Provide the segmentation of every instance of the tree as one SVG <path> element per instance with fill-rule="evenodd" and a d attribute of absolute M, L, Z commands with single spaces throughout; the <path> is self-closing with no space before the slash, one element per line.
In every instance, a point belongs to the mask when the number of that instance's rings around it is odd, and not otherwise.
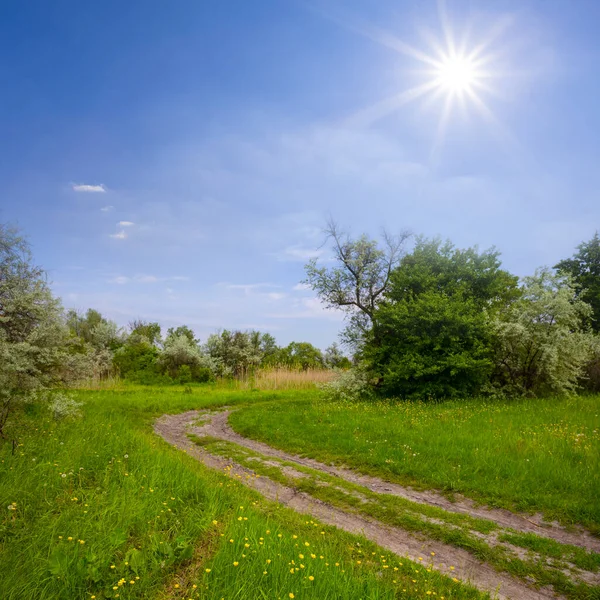
<path fill-rule="evenodd" d="M 177 337 L 184 336 L 193 344 L 198 345 L 200 342 L 200 340 L 196 339 L 193 330 L 185 325 L 183 325 L 176 328 L 169 328 L 167 332 L 165 343 L 166 344 L 169 339 L 173 337 Z"/>
<path fill-rule="evenodd" d="M 84 316 L 72 309 L 66 312 L 66 324 L 71 335 L 90 345 L 96 350 L 109 349 L 113 351 L 123 344 L 123 332 L 114 321 L 110 321 L 103 317 L 99 311 L 89 308 Z"/>
<path fill-rule="evenodd" d="M 344 355 L 337 343 L 334 343 L 326 349 L 323 358 L 325 366 L 334 369 L 348 369 L 352 366 L 350 359 Z"/>
<path fill-rule="evenodd" d="M 493 366 L 491 355 L 492 331 L 491 318 L 518 297 L 517 278 L 500 268 L 499 254 L 493 249 L 479 253 L 477 248 L 457 249 L 451 243 L 420 238 L 411 254 L 405 256 L 398 267 L 391 273 L 389 286 L 382 301 L 376 311 L 373 330 L 369 335 L 362 354 L 377 379 L 379 389 L 384 395 L 406 397 L 452 397 L 468 395 L 481 390 L 487 382 Z"/>
<path fill-rule="evenodd" d="M 161 328 L 159 323 L 146 321 L 141 319 L 137 319 L 129 323 L 130 336 L 140 336 L 145 338 L 152 345 L 158 347 L 161 343 Z"/>
<path fill-rule="evenodd" d="M 4 437 L 4 429 L 9 416 L 16 403 L 31 394 L 46 388 L 59 380 L 63 345 L 67 337 L 62 318 L 62 309 L 59 301 L 53 297 L 42 269 L 32 264 L 32 256 L 29 246 L 16 229 L 0 224 L 0 436 Z"/>
<path fill-rule="evenodd" d="M 593 354 L 595 345 L 594 336 L 585 325 L 592 313 L 592 308 L 580 298 L 568 275 L 556 274 L 546 268 L 538 270 L 534 276 L 524 278 L 522 298 L 513 304 L 509 310 L 498 316 L 494 323 L 495 329 L 494 355 L 495 369 L 493 380 L 495 385 L 513 394 L 536 396 L 552 394 L 562 395 L 571 393 L 576 389 L 584 368 Z"/>
<path fill-rule="evenodd" d="M 205 347 L 206 354 L 213 358 L 218 369 L 219 374 L 226 377 L 236 377 L 244 375 L 252 371 L 261 364 L 263 357 L 261 345 L 262 335 L 256 331 L 234 331 L 224 330 L 219 334 L 212 334 L 207 340 Z"/>
<path fill-rule="evenodd" d="M 209 358 L 202 354 L 197 344 L 184 332 L 179 335 L 172 334 L 167 336 L 163 350 L 158 360 L 159 367 L 163 369 L 170 377 L 174 378 L 181 377 L 184 372 L 188 371 L 190 380 L 199 381 L 209 381 L 213 376 L 214 367 L 213 363 Z"/>
<path fill-rule="evenodd" d="M 308 284 L 328 307 L 344 310 L 350 322 L 343 335 L 344 342 L 352 346 L 358 345 L 373 323 L 376 309 L 388 285 L 391 272 L 402 257 L 404 244 L 411 235 L 406 231 L 395 237 L 383 232 L 383 250 L 375 240 L 369 239 L 365 234 L 354 240 L 332 220 L 329 220 L 325 232 L 328 240 L 332 241 L 334 256 L 337 265 L 331 268 L 319 266 L 318 259 L 312 259 L 305 267 L 307 277 L 304 283 Z"/>
<path fill-rule="evenodd" d="M 320 350 L 308 342 L 291 342 L 288 346 L 280 350 L 279 359 L 280 363 L 292 368 L 299 368 L 306 371 L 310 368 L 322 368 L 324 364 L 323 356 Z"/>
<path fill-rule="evenodd" d="M 573 282 L 577 285 L 576 296 L 589 304 L 592 308 L 592 317 L 591 326 L 596 333 L 600 333 L 600 238 L 597 231 L 592 239 L 577 246 L 578 252 L 571 258 L 560 261 L 554 268 L 564 274 L 569 274 Z"/>

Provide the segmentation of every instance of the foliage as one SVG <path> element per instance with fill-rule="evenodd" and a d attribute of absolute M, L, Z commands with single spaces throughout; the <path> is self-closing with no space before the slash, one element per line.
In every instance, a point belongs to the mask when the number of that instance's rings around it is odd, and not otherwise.
<path fill-rule="evenodd" d="M 266 350 L 271 350 L 274 338 L 268 334 L 262 334 L 257 331 L 234 331 L 224 330 L 219 334 L 213 334 L 208 338 L 204 348 L 205 352 L 212 359 L 218 374 L 225 377 L 238 377 L 253 371 L 262 363 Z"/>
<path fill-rule="evenodd" d="M 114 364 L 122 377 L 138 381 L 143 380 L 148 381 L 157 380 L 156 376 L 159 374 L 158 365 L 159 350 L 145 336 L 132 334 L 127 341 L 127 343 L 115 352 L 113 360 Z"/>
<path fill-rule="evenodd" d="M 173 331 L 166 338 L 163 350 L 158 359 L 158 365 L 160 369 L 174 379 L 178 379 L 182 383 L 187 383 L 191 381 L 206 382 L 214 378 L 216 366 L 211 358 L 202 354 L 194 339 L 189 337 L 185 332 L 177 334 Z"/>
<path fill-rule="evenodd" d="M 162 343 L 160 323 L 154 322 L 150 322 L 140 319 L 129 322 L 130 336 L 140 336 L 144 338 L 152 345 L 158 347 Z"/>
<path fill-rule="evenodd" d="M 344 355 L 338 344 L 335 342 L 325 350 L 323 357 L 324 364 L 327 368 L 338 369 L 349 369 L 352 365 L 350 359 Z"/>
<path fill-rule="evenodd" d="M 367 339 L 363 352 L 378 380 L 379 391 L 388 396 L 428 398 L 454 397 L 476 393 L 485 385 L 492 368 L 491 352 L 492 332 L 490 317 L 517 296 L 516 278 L 500 268 L 498 253 L 493 249 L 480 253 L 477 248 L 457 249 L 449 243 L 442 244 L 439 240 L 427 240 L 420 238 L 412 253 L 403 258 L 400 265 L 391 273 L 389 287 L 382 302 L 375 312 L 375 324 Z"/>
<path fill-rule="evenodd" d="M 66 332 L 63 325 L 60 302 L 52 296 L 43 270 L 33 265 L 29 246 L 15 229 L 0 224 L 0 437 L 15 402 L 26 397 L 30 393 L 41 389 L 58 381 L 63 347 L 66 337 Z"/>
<path fill-rule="evenodd" d="M 200 340 L 196 339 L 193 330 L 185 325 L 183 325 L 176 328 L 168 328 L 165 344 L 166 345 L 171 338 L 176 338 L 181 336 L 185 336 L 189 341 L 191 343 L 197 345 L 200 343 Z"/>
<path fill-rule="evenodd" d="M 374 391 L 370 379 L 369 371 L 360 365 L 352 369 L 337 371 L 337 377 L 332 381 L 324 384 L 320 386 L 324 393 L 326 399 L 332 402 L 355 402 L 361 400 L 368 400 L 374 398 Z"/>
<path fill-rule="evenodd" d="M 591 326 L 596 333 L 600 332 L 600 238 L 597 231 L 592 239 L 579 245 L 578 250 L 573 257 L 559 262 L 555 267 L 560 272 L 571 276 L 573 283 L 577 285 L 576 292 L 577 297 L 583 300 L 592 307 L 592 313 Z"/>
<path fill-rule="evenodd" d="M 280 349 L 277 355 L 277 360 L 279 364 L 291 368 L 298 368 L 304 370 L 318 368 L 322 368 L 324 364 L 323 356 L 320 350 L 308 342 L 291 342 L 288 346 Z"/>
<path fill-rule="evenodd" d="M 504 313 L 498 316 L 494 323 L 495 333 L 494 350 L 495 371 L 492 383 L 510 393 L 539 396 L 547 394 L 568 394 L 575 390 L 586 365 L 592 356 L 594 344 L 594 337 L 584 326 L 593 309 L 579 297 L 568 276 L 554 273 L 547 269 L 539 269 L 534 276 L 524 278 L 522 298 L 517 301 Z"/>
<path fill-rule="evenodd" d="M 107 320 L 97 311 L 93 309 L 88 309 L 85 316 L 80 314 L 71 308 L 66 315 L 66 324 L 72 336 L 88 344 L 97 350 L 108 349 L 114 351 L 123 344 L 124 340 L 122 331 L 115 322 Z"/>
<path fill-rule="evenodd" d="M 53 416 L 57 420 L 71 418 L 75 418 L 81 416 L 81 412 L 82 402 L 76 400 L 73 396 L 60 392 L 54 392 L 50 397 L 49 408 Z"/>
<path fill-rule="evenodd" d="M 331 268 L 319 266 L 318 259 L 312 259 L 305 267 L 307 276 L 305 283 L 313 289 L 326 306 L 344 310 L 349 318 L 349 323 L 344 335 L 344 341 L 353 347 L 358 345 L 372 325 L 376 308 L 387 287 L 392 270 L 400 260 L 404 243 L 411 236 L 406 232 L 394 237 L 384 233 L 384 249 L 380 249 L 378 243 L 364 235 L 354 240 L 333 221 L 329 220 L 326 230 L 327 239 L 332 240 L 334 257 L 337 265 Z"/>

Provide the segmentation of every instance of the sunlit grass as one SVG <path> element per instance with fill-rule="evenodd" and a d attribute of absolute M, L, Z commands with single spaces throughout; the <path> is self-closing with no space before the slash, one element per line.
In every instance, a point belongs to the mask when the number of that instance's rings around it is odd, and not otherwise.
<path fill-rule="evenodd" d="M 542 511 L 550 518 L 557 518 L 566 523 L 580 523 L 600 533 L 600 414 L 600 395 L 567 399 L 554 399 L 495 402 L 474 399 L 437 404 L 415 403 L 333 403 L 310 399 L 247 407 L 230 415 L 230 422 L 238 432 L 291 452 L 313 457 L 325 462 L 333 461 L 401 483 L 418 487 L 435 487 L 449 494 L 460 492 L 491 505 L 526 511 Z"/>
<path fill-rule="evenodd" d="M 282 399 L 277 392 L 237 392 L 204 387 L 185 394 L 182 389 L 131 389 L 127 391 L 89 391 L 76 394 L 84 401 L 83 419 L 56 423 L 39 407 L 31 406 L 13 422 L 10 433 L 18 436 L 19 444 L 13 456 L 9 442 L 0 445 L 0 584 L 2 600 L 197 598 L 307 598 L 423 598 L 428 590 L 443 598 L 482 598 L 482 595 L 442 575 L 388 555 L 365 540 L 319 524 L 268 501 L 224 474 L 208 470 L 186 454 L 169 446 L 151 432 L 151 421 L 155 416 L 209 406 L 233 405 L 254 400 Z M 285 396 L 299 399 L 314 396 L 315 392 L 287 392 Z"/>

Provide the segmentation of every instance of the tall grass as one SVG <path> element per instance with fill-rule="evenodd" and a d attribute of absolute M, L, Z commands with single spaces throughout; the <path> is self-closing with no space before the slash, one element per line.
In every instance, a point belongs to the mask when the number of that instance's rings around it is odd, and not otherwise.
<path fill-rule="evenodd" d="M 329 369 L 319 369 L 311 368 L 304 370 L 288 368 L 289 367 L 271 367 L 257 370 L 254 374 L 248 374 L 233 380 L 232 386 L 237 389 L 282 390 L 314 389 L 319 384 L 327 383 L 335 377 L 335 372 Z"/>

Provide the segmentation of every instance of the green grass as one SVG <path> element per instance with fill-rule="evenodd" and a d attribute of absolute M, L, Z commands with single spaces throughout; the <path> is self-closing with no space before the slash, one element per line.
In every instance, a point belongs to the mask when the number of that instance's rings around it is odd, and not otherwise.
<path fill-rule="evenodd" d="M 549 519 L 557 519 L 566 524 L 581 524 L 600 535 L 600 396 L 596 395 L 563 400 L 554 399 L 493 402 L 473 399 L 439 404 L 411 403 L 334 403 L 311 397 L 270 404 L 258 403 L 233 413 L 229 421 L 236 431 L 245 436 L 261 440 L 285 451 L 347 466 L 403 484 L 421 488 L 436 488 L 449 495 L 458 492 L 489 505 L 520 511 L 542 511 Z"/>
<path fill-rule="evenodd" d="M 151 432 L 151 420 L 158 415 L 211 406 L 233 405 L 250 401 L 283 400 L 282 394 L 233 392 L 206 387 L 186 394 L 176 388 L 85 392 L 76 394 L 85 402 L 82 419 L 55 423 L 43 409 L 33 404 L 12 423 L 11 433 L 18 434 L 19 444 L 13 456 L 10 444 L 0 442 L 0 588 L 3 600 L 122 599 L 211 598 L 329 598 L 423 598 L 429 590 L 443 598 L 478 599 L 484 595 L 420 565 L 395 558 L 361 538 L 326 527 L 268 501 L 222 473 L 211 471 L 184 453 L 167 445 Z M 301 402 L 315 396 L 312 392 L 286 392 L 285 397 Z"/>
<path fill-rule="evenodd" d="M 436 507 L 422 505 L 400 498 L 385 494 L 378 494 L 359 486 L 300 465 L 271 457 L 267 458 L 249 449 L 208 436 L 204 437 L 189 435 L 190 439 L 213 454 L 225 456 L 261 475 L 288 486 L 293 487 L 323 501 L 347 511 L 374 518 L 381 522 L 440 541 L 446 544 L 465 550 L 499 570 L 529 581 L 534 580 L 539 586 L 552 585 L 557 592 L 572 600 L 586 600 L 600 596 L 600 588 L 573 582 L 563 571 L 566 561 L 588 571 L 596 571 L 600 565 L 600 554 L 589 552 L 581 548 L 563 544 L 531 534 L 500 533 L 498 540 L 502 542 L 528 549 L 536 553 L 528 559 L 520 559 L 508 545 L 489 544 L 474 532 L 486 534 L 498 529 L 497 525 L 489 521 L 449 512 Z M 294 468 L 298 476 L 292 477 L 285 473 L 285 466 Z M 435 519 L 432 523 L 427 517 Z"/>

